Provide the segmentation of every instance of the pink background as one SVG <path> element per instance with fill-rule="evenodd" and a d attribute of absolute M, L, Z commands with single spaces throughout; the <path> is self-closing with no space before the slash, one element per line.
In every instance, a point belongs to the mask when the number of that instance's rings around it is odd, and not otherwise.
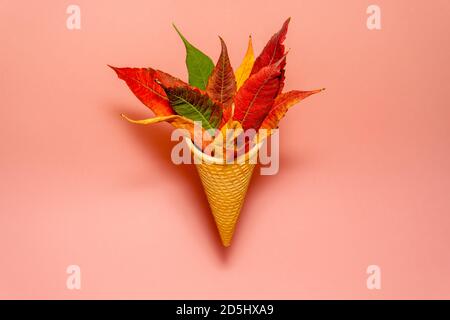
<path fill-rule="evenodd" d="M 70 31 L 66 27 L 68 1 L 4 1 L 0 2 L 0 119 L 0 298 L 345 298 L 450 298 L 450 88 L 449 57 L 450 1 L 440 0 L 254 1 L 196 1 L 77 1 L 82 15 L 81 30 Z M 327 92 L 310 98 L 290 112 L 281 125 L 281 166 L 278 176 L 255 176 L 230 250 L 222 248 L 194 166 L 174 166 L 170 160 L 170 125 L 164 124 L 145 127 L 131 125 L 120 118 L 121 111 L 138 118 L 152 115 L 105 64 L 120 66 L 153 66 L 186 79 L 183 45 L 170 24 L 175 21 L 187 38 L 216 60 L 219 53 L 218 33 L 226 40 L 234 67 L 239 64 L 246 48 L 247 36 L 252 33 L 257 54 L 287 16 L 293 16 L 286 44 L 289 49 L 286 89 L 313 89 L 326 86 Z M 375 2 L 382 10 L 382 31 L 369 31 L 366 27 L 366 7 Z M 382 267 L 382 290 L 366 289 L 366 267 L 374 263 Z M 72 263 L 81 266 L 82 290 L 66 289 L 66 267 Z"/>

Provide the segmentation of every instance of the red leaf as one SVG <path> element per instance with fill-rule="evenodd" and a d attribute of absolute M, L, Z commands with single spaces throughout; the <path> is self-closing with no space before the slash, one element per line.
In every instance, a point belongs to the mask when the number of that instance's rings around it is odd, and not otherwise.
<path fill-rule="evenodd" d="M 216 65 L 208 81 L 207 85 L 206 90 L 210 98 L 219 103 L 222 104 L 224 109 L 230 108 L 233 101 L 233 98 L 236 92 L 236 82 L 235 77 L 230 61 L 228 54 L 227 48 L 225 43 L 221 37 L 219 37 L 221 42 L 221 53 Z"/>
<path fill-rule="evenodd" d="M 262 69 L 262 68 L 274 63 L 282 58 L 285 54 L 285 47 L 283 43 L 286 37 L 290 20 L 289 17 L 284 23 L 281 29 L 276 33 L 272 37 L 266 45 L 260 55 L 256 59 L 252 68 L 251 75 L 255 74 Z M 285 59 L 280 67 L 281 73 L 279 94 L 284 86 L 284 68 L 286 64 Z"/>
<path fill-rule="evenodd" d="M 165 116 L 174 114 L 164 90 L 154 81 L 157 79 L 162 83 L 168 86 L 188 86 L 183 81 L 161 71 L 148 68 L 118 68 L 110 66 L 117 74 L 119 78 L 125 81 L 131 90 L 140 101 L 154 112 L 156 116 Z"/>
<path fill-rule="evenodd" d="M 283 57 L 281 60 L 274 64 L 264 67 L 257 73 L 251 76 L 240 89 L 236 95 L 235 100 L 235 110 L 233 119 L 239 121 L 244 129 L 245 130 L 251 128 L 257 130 L 274 103 L 275 98 L 279 92 L 280 84 L 281 66 L 285 58 Z"/>
<path fill-rule="evenodd" d="M 273 129 L 278 127 L 279 122 L 285 115 L 289 108 L 293 106 L 302 100 L 310 96 L 319 92 L 323 91 L 325 89 L 317 89 L 319 90 L 307 91 L 301 91 L 295 90 L 284 93 L 276 97 L 273 107 L 270 110 L 269 114 L 265 118 L 263 122 L 260 127 L 262 129 Z"/>
<path fill-rule="evenodd" d="M 155 75 L 156 79 L 160 81 L 165 87 L 188 87 L 189 85 L 183 81 L 169 74 L 159 70 L 155 70 Z"/>

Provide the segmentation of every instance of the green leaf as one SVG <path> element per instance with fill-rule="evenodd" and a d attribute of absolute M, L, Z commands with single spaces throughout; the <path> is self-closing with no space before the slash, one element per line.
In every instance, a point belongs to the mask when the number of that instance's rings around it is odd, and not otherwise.
<path fill-rule="evenodd" d="M 202 123 L 202 127 L 206 130 L 218 128 L 222 118 L 222 108 L 210 99 L 208 95 L 201 93 L 198 89 L 186 87 L 163 87 L 164 90 L 174 111 L 178 114 L 194 121 L 199 121 Z"/>
<path fill-rule="evenodd" d="M 198 88 L 204 91 L 208 83 L 208 79 L 214 68 L 214 64 L 212 60 L 206 55 L 195 47 L 190 43 L 185 38 L 174 24 L 173 25 L 175 29 L 181 38 L 185 46 L 186 50 L 186 63 L 188 71 L 189 77 L 189 84 Z"/>

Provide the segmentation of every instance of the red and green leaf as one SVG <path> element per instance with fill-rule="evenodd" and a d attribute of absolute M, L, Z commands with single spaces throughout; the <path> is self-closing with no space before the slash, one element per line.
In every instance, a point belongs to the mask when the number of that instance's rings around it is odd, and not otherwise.
<path fill-rule="evenodd" d="M 264 48 L 260 55 L 256 59 L 254 63 L 252 68 L 251 75 L 255 74 L 261 70 L 261 69 L 274 63 L 281 59 L 285 54 L 285 47 L 283 43 L 286 37 L 290 20 L 289 17 L 284 23 L 280 30 L 274 34 Z M 279 94 L 284 86 L 284 77 L 286 61 L 284 60 L 280 67 L 281 73 Z"/>
<path fill-rule="evenodd" d="M 281 66 L 285 58 L 284 56 L 281 60 L 274 64 L 264 67 L 255 74 L 250 77 L 239 90 L 235 97 L 235 107 L 233 119 L 239 121 L 244 129 L 246 130 L 250 128 L 258 129 L 265 117 L 272 107 L 280 87 Z"/>
<path fill-rule="evenodd" d="M 235 77 L 230 61 L 228 54 L 227 48 L 225 43 L 221 37 L 219 37 L 221 42 L 221 53 L 216 65 L 210 77 L 209 78 L 206 90 L 210 98 L 222 105 L 224 109 L 230 108 L 233 101 L 233 98 L 236 92 L 236 81 Z"/>
<path fill-rule="evenodd" d="M 190 87 L 167 87 L 162 84 L 161 85 L 169 100 L 170 105 L 177 114 L 194 121 L 200 121 L 204 130 L 214 129 L 218 128 L 222 118 L 222 108 L 216 103 L 211 100 L 208 95 L 204 94 L 198 89 Z"/>
<path fill-rule="evenodd" d="M 260 129 L 266 129 L 270 130 L 278 127 L 279 122 L 285 115 L 289 108 L 290 108 L 304 99 L 312 95 L 320 92 L 325 89 L 317 89 L 319 90 L 307 91 L 301 91 L 295 90 L 284 93 L 276 97 L 273 107 L 270 110 L 270 111 L 265 118 L 260 127 Z"/>

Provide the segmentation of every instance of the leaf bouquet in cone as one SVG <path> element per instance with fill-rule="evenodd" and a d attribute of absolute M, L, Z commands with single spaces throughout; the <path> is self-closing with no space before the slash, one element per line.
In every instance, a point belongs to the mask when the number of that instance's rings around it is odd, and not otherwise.
<path fill-rule="evenodd" d="M 287 19 L 278 32 L 274 34 L 255 60 L 251 36 L 249 40 L 247 50 L 241 65 L 234 71 L 229 58 L 226 45 L 220 36 L 221 52 L 216 64 L 206 55 L 190 43 L 175 26 L 186 48 L 186 62 L 189 80 L 186 82 L 162 71 L 151 68 L 123 68 L 111 67 L 128 86 L 140 101 L 153 111 L 154 117 L 142 120 L 133 120 L 122 114 L 129 122 L 145 125 L 164 121 L 185 132 L 185 140 L 192 154 L 224 247 L 230 245 L 238 217 L 242 207 L 256 161 L 258 148 L 266 137 L 276 128 L 288 109 L 303 99 L 322 90 L 304 91 L 295 90 L 283 92 L 285 76 L 286 56 L 284 43 L 290 19 Z M 256 135 L 245 136 L 246 131 L 256 132 Z"/>

